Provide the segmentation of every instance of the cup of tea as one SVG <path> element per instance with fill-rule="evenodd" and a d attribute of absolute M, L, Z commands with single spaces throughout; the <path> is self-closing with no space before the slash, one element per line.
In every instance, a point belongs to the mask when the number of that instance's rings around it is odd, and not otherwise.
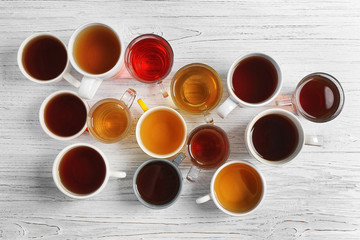
<path fill-rule="evenodd" d="M 86 131 L 86 120 L 87 114 L 89 110 L 88 104 L 82 99 L 75 92 L 66 90 L 60 90 L 62 91 L 57 91 L 49 95 L 42 103 L 40 108 L 39 115 L 40 124 L 43 130 L 51 137 L 58 140 L 70 140 L 75 138 L 79 136 Z"/>
<path fill-rule="evenodd" d="M 101 142 L 106 143 L 113 143 L 119 141 L 128 135 L 131 128 L 132 123 L 132 119 L 131 114 L 129 110 L 133 102 L 136 97 L 136 91 L 130 88 L 125 91 L 125 92 L 120 99 L 110 98 L 103 99 L 99 101 L 92 106 L 90 110 L 87 118 L 87 122 L 88 130 L 92 137 Z"/>
<path fill-rule="evenodd" d="M 79 199 L 83 199 L 91 197 L 102 191 L 105 187 L 110 176 L 118 178 L 126 178 L 126 173 L 124 172 L 111 170 L 107 159 L 104 153 L 99 149 L 92 145 L 84 143 L 77 143 L 66 147 L 58 154 L 54 162 L 52 171 L 53 179 L 58 189 L 66 195 L 72 198 Z"/>
<path fill-rule="evenodd" d="M 166 159 L 151 159 L 146 161 L 137 168 L 133 178 L 133 186 L 134 192 L 138 200 L 146 207 L 154 209 L 162 209 L 173 205 L 180 195 L 182 188 L 182 175 L 178 167 L 185 157 L 184 153 L 179 153 L 175 159 L 172 162 Z"/>
<path fill-rule="evenodd" d="M 217 112 L 220 117 L 224 118 L 233 110 L 238 106 L 245 107 L 261 107 L 273 101 L 279 93 L 282 86 L 282 81 L 280 68 L 274 59 L 262 53 L 252 53 L 247 55 L 246 55 L 239 58 L 234 61 L 228 72 L 227 79 L 227 86 L 230 96 L 217 108 Z"/>
<path fill-rule="evenodd" d="M 120 38 L 116 31 L 109 26 L 101 23 L 87 23 L 75 30 L 71 37 L 68 45 L 70 62 L 77 71 L 83 75 L 83 76 L 79 90 L 79 95 L 84 98 L 91 99 L 95 94 L 102 81 L 113 77 L 120 72 L 122 65 L 123 46 L 122 46 Z"/>
<path fill-rule="evenodd" d="M 58 37 L 51 33 L 46 32 L 44 33 L 36 33 L 30 36 L 23 41 L 19 48 L 17 56 L 17 60 L 19 68 L 22 73 L 27 79 L 40 84 L 47 84 L 60 81 L 60 80 L 64 79 L 77 88 L 80 86 L 80 82 L 73 77 L 70 73 L 71 67 L 68 57 L 66 46 Z"/>
<path fill-rule="evenodd" d="M 276 103 L 279 106 L 285 106 L 289 105 L 293 107 L 296 113 L 297 113 L 306 119 L 314 122 L 321 123 L 329 121 L 337 117 L 340 113 L 344 105 L 345 95 L 342 87 L 339 81 L 334 77 L 326 73 L 317 72 L 305 76 L 298 84 L 295 91 L 292 95 L 283 96 L 282 99 L 277 100 Z"/>
<path fill-rule="evenodd" d="M 214 174 L 211 181 L 210 189 L 210 193 L 196 200 L 196 204 L 202 204 L 212 199 L 216 206 L 225 213 L 234 216 L 242 216 L 250 213 L 259 207 L 263 200 L 266 192 L 266 184 L 265 179 L 261 173 L 250 163 L 243 161 L 231 161 L 222 165 Z"/>
<path fill-rule="evenodd" d="M 247 126 L 245 133 L 245 144 L 250 154 L 259 161 L 268 165 L 275 166 L 282 165 L 291 161 L 300 153 L 304 145 L 322 146 L 323 140 L 322 136 L 307 135 L 305 134 L 301 123 L 295 115 L 288 111 L 281 109 L 269 109 L 264 111 L 263 111 L 254 117 Z"/>
<path fill-rule="evenodd" d="M 214 69 L 207 65 L 200 63 L 192 63 L 180 68 L 172 78 L 170 93 L 173 101 L 180 109 L 192 114 L 204 114 L 206 122 L 211 123 L 214 121 L 209 116 L 210 111 L 216 107 L 221 99 L 223 90 L 222 85 L 222 81 L 218 73 Z"/>
<path fill-rule="evenodd" d="M 164 106 L 160 106 L 148 109 L 140 98 L 138 102 L 144 111 L 144 114 L 139 119 L 136 128 L 136 136 L 137 142 L 141 149 L 147 154 L 155 158 L 168 158 L 178 153 L 185 144 L 186 140 L 187 128 L 184 118 L 175 110 L 169 107 Z"/>
<path fill-rule="evenodd" d="M 221 165 L 228 159 L 230 151 L 229 142 L 227 135 L 224 130 L 217 126 L 209 124 L 205 124 L 197 127 L 191 131 L 188 137 L 187 144 L 186 143 L 187 153 L 189 158 L 193 164 L 188 173 L 186 179 L 191 182 L 195 182 L 201 169 L 213 169 Z"/>
<path fill-rule="evenodd" d="M 130 42 L 126 50 L 125 55 L 125 65 L 129 73 L 137 80 L 144 83 L 151 84 L 157 84 L 160 86 L 161 92 L 164 98 L 168 97 L 168 94 L 165 89 L 161 81 L 170 73 L 173 63 L 174 56 L 173 51 L 169 43 L 163 38 L 157 35 L 153 34 L 144 34 L 137 37 Z"/>

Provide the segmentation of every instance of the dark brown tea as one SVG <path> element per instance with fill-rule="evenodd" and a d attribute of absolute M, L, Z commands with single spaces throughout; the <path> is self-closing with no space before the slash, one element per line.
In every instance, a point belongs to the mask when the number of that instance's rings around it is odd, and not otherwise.
<path fill-rule="evenodd" d="M 59 174 L 61 181 L 65 188 L 74 193 L 79 194 L 89 194 L 95 191 L 100 188 L 103 183 L 105 179 L 106 173 L 106 166 L 103 158 L 97 151 L 92 148 L 85 146 L 81 146 L 72 149 L 63 156 L 59 165 Z"/>
<path fill-rule="evenodd" d="M 191 161 L 197 166 L 203 168 L 212 168 L 216 167 L 220 165 L 228 159 L 229 153 L 229 142 L 226 134 L 221 128 L 211 125 L 204 125 L 195 129 L 190 133 L 187 144 L 187 150 L 190 156 Z"/>
<path fill-rule="evenodd" d="M 274 161 L 279 161 L 285 159 L 291 155 L 296 149 L 299 141 L 299 135 L 297 129 L 295 125 L 291 120 L 286 117 L 282 115 L 276 114 L 271 114 L 263 117 L 258 120 L 254 125 L 251 131 L 251 135 L 254 148 L 259 156 L 267 160 Z"/>
<path fill-rule="evenodd" d="M 151 204 L 156 205 L 163 205 L 168 203 L 172 201 L 177 195 L 179 191 L 180 187 L 180 180 L 176 169 L 170 165 L 161 161 L 154 161 L 144 166 L 140 171 L 137 176 L 136 183 L 137 189 L 143 200 Z"/>
<path fill-rule="evenodd" d="M 272 62 L 268 60 L 263 57 L 257 56 L 251 56 L 240 61 L 236 67 L 233 74 L 232 78 L 232 82 L 233 90 L 236 96 L 240 99 L 245 102 L 254 104 L 263 102 L 270 98 L 276 90 L 278 83 L 278 75 L 277 71 Z"/>
<path fill-rule="evenodd" d="M 304 79 L 300 84 L 298 95 L 300 105 L 303 115 L 310 120 L 315 121 L 323 122 L 332 119 L 335 113 L 339 110 L 341 99 L 339 89 L 331 80 L 324 76 L 318 75 L 311 75 Z"/>
<path fill-rule="evenodd" d="M 61 41 L 54 37 L 50 36 L 40 36 L 35 38 L 28 42 L 24 49 L 22 57 L 22 62 L 25 69 L 28 74 L 34 78 L 38 80 L 44 81 L 53 79 L 59 76 L 64 70 L 66 66 L 68 60 L 66 48 L 64 46 Z"/>
<path fill-rule="evenodd" d="M 72 94 L 68 93 L 64 93 L 56 96 L 49 101 L 46 106 L 44 112 L 44 117 L 45 123 L 48 129 L 53 133 L 61 137 L 69 137 L 74 135 L 81 131 L 86 123 L 87 111 L 86 107 L 83 102 L 80 98 Z"/>
<path fill-rule="evenodd" d="M 74 58 L 79 67 L 85 71 L 91 74 L 100 74 L 105 73 L 113 68 L 116 64 L 119 58 L 120 58 L 121 48 L 119 40 L 116 34 L 112 30 L 107 27 L 99 25 L 100 26 L 92 26 L 87 28 L 80 32 L 76 39 L 74 43 Z"/>

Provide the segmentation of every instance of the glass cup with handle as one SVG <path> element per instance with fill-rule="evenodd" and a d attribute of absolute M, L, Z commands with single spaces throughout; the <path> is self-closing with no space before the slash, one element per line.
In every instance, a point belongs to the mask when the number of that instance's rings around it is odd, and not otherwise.
<path fill-rule="evenodd" d="M 54 33 L 45 32 L 43 33 L 35 33 L 25 39 L 20 46 L 17 55 L 17 61 L 19 68 L 22 73 L 28 80 L 41 84 L 47 84 L 57 82 L 64 79 L 77 88 L 80 86 L 80 82 L 70 74 L 71 67 L 66 46 Z"/>
<path fill-rule="evenodd" d="M 261 107 L 273 101 L 279 93 L 282 86 L 282 80 L 280 68 L 274 59 L 269 56 L 262 53 L 253 53 L 240 57 L 234 61 L 227 74 L 227 88 L 230 94 L 230 96 L 216 109 L 217 113 L 220 117 L 224 118 L 238 106 L 245 107 Z"/>
<path fill-rule="evenodd" d="M 132 77 L 141 82 L 148 84 L 157 84 L 160 88 L 162 94 L 164 98 L 168 97 L 168 94 L 163 85 L 162 80 L 170 73 L 173 63 L 174 56 L 173 51 L 170 44 L 163 38 L 155 34 L 144 34 L 137 37 L 130 42 L 126 50 L 125 55 L 125 65 L 128 71 Z"/>
<path fill-rule="evenodd" d="M 222 81 L 218 73 L 211 67 L 202 63 L 191 63 L 180 68 L 173 77 L 171 83 L 171 96 L 174 103 L 181 109 L 191 114 L 203 114 L 206 123 L 213 123 L 213 119 L 210 115 L 210 111 L 214 109 L 217 106 L 221 99 L 223 90 Z"/>
<path fill-rule="evenodd" d="M 343 109 L 345 99 L 345 95 L 342 87 L 339 81 L 334 77 L 326 73 L 319 72 L 315 72 L 304 77 L 298 84 L 293 94 L 291 95 L 282 96 L 282 99 L 278 98 L 276 102 L 277 106 L 292 106 L 296 113 L 297 113 L 306 119 L 317 123 L 321 123 L 329 121 L 337 117 Z"/>
<path fill-rule="evenodd" d="M 103 80 L 111 78 L 117 75 L 121 71 L 123 64 L 122 60 L 123 56 L 123 47 L 119 35 L 114 29 L 107 25 L 102 23 L 87 23 L 77 28 L 70 38 L 68 46 L 70 62 L 75 69 L 76 70 L 83 75 L 83 76 L 79 90 L 79 95 L 84 98 L 90 99 L 93 98 L 96 92 Z"/>

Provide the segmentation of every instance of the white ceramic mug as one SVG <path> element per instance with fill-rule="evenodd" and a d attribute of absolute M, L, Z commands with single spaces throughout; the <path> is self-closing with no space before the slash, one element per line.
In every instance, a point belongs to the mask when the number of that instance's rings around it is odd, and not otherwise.
<path fill-rule="evenodd" d="M 249 152 L 254 158 L 263 163 L 272 166 L 277 166 L 285 164 L 289 162 L 295 158 L 301 151 L 304 145 L 322 146 L 323 142 L 323 137 L 321 136 L 310 135 L 306 135 L 303 128 L 301 123 L 297 117 L 292 113 L 283 109 L 273 108 L 274 109 L 269 109 L 261 112 L 252 119 L 247 126 L 245 133 L 245 144 Z M 284 159 L 275 161 L 276 160 L 268 160 L 260 156 L 255 149 L 253 144 L 252 135 L 252 130 L 254 125 L 257 121 L 265 116 L 269 115 L 271 114 L 275 114 L 283 116 L 292 122 L 294 125 L 298 134 L 298 139 L 297 144 L 294 151 L 290 155 Z"/>
<path fill-rule="evenodd" d="M 280 68 L 276 61 L 269 56 L 261 53 L 252 53 L 247 55 L 240 57 L 234 61 L 229 70 L 227 76 L 227 88 L 230 94 L 230 96 L 216 109 L 217 113 L 220 117 L 224 118 L 232 111 L 238 106 L 243 107 L 260 107 L 265 105 L 269 103 L 274 100 L 279 93 L 281 89 L 282 85 L 282 80 Z M 237 97 L 233 90 L 233 85 L 232 81 L 234 72 L 241 61 L 250 57 L 260 57 L 270 61 L 276 70 L 278 78 L 277 79 L 277 85 L 274 91 L 270 97 L 263 101 L 258 103 L 251 103 L 244 101 Z"/>
<path fill-rule="evenodd" d="M 90 99 L 93 98 L 97 90 L 101 84 L 103 80 L 113 77 L 119 73 L 123 66 L 123 60 L 124 47 L 121 42 L 120 38 L 116 31 L 109 26 L 102 23 L 87 23 L 77 28 L 71 37 L 68 45 L 69 53 L 69 58 L 72 65 L 77 71 L 83 75 L 83 76 L 79 90 L 79 95 L 84 98 Z M 119 42 L 120 48 L 120 52 L 119 57 L 115 65 L 111 69 L 106 72 L 99 74 L 92 74 L 87 72 L 80 67 L 77 63 L 74 57 L 74 47 L 75 41 L 81 32 L 92 26 L 102 26 L 107 28 L 114 33 L 117 38 Z"/>
<path fill-rule="evenodd" d="M 18 52 L 17 57 L 17 61 L 19 68 L 22 73 L 28 80 L 41 84 L 47 84 L 57 82 L 63 79 L 64 79 L 74 86 L 78 88 L 80 86 L 80 82 L 76 79 L 70 74 L 71 66 L 69 60 L 68 56 L 67 58 L 66 63 L 64 70 L 56 77 L 52 79 L 47 80 L 43 80 L 37 79 L 27 72 L 23 62 L 23 57 L 24 51 L 29 43 L 33 40 L 37 38 L 45 37 L 49 37 L 57 39 L 63 46 L 66 51 L 66 46 L 58 37 L 53 34 L 48 32 L 43 32 L 45 33 L 37 33 L 33 34 L 25 39 L 20 46 Z"/>
<path fill-rule="evenodd" d="M 71 136 L 64 137 L 56 134 L 51 131 L 46 124 L 45 117 L 45 112 L 47 104 L 53 99 L 58 96 L 62 94 L 71 94 L 78 98 L 80 100 L 81 100 L 84 105 L 87 114 L 89 111 L 89 107 L 87 103 L 82 99 L 78 96 L 78 94 L 72 91 L 65 90 L 61 90 L 53 93 L 46 97 L 42 103 L 40 108 L 39 115 L 40 124 L 42 128 L 45 132 L 47 134 L 51 137 L 57 140 L 70 140 L 75 138 L 79 136 L 85 132 L 87 127 L 86 120 L 86 115 L 83 127 L 75 134 Z"/>
<path fill-rule="evenodd" d="M 110 169 L 109 163 L 105 155 L 101 150 L 94 146 L 89 144 L 83 143 L 77 143 L 68 146 L 61 151 L 57 156 L 53 164 L 52 174 L 54 182 L 59 190 L 66 195 L 72 198 L 79 199 L 83 199 L 91 197 L 101 192 L 105 187 L 108 181 L 110 176 L 118 178 L 124 178 L 126 177 L 126 173 L 121 171 L 114 171 Z M 61 181 L 60 175 L 59 172 L 59 166 L 65 154 L 69 152 L 71 150 L 78 147 L 87 147 L 91 148 L 100 154 L 104 162 L 106 170 L 104 180 L 100 187 L 95 191 L 91 193 L 87 194 L 78 194 L 71 191 L 66 188 Z"/>
<path fill-rule="evenodd" d="M 195 200 L 197 204 L 202 204 L 210 200 L 213 200 L 217 208 L 218 208 L 225 213 L 230 215 L 233 216 L 242 216 L 250 213 L 257 209 L 263 201 L 266 191 L 266 184 L 265 179 L 259 170 L 258 170 L 251 164 L 245 161 L 237 160 L 239 161 L 230 161 L 224 164 L 220 167 L 217 170 L 214 174 L 211 181 L 210 189 L 210 193 L 203 196 Z M 231 211 L 225 208 L 221 203 L 217 196 L 217 194 L 215 188 L 215 182 L 220 172 L 226 167 L 227 167 L 234 164 L 244 164 L 251 168 L 254 172 L 256 172 L 260 181 L 261 187 L 261 191 L 259 194 L 259 198 L 252 208 L 248 210 L 243 212 L 239 212 Z M 244 185 L 244 183 L 240 185 Z M 240 198 L 240 196 L 237 197 Z"/>
<path fill-rule="evenodd" d="M 161 106 L 156 107 L 149 109 L 145 106 L 141 100 L 139 99 L 138 101 L 140 105 L 143 109 L 145 111 L 138 121 L 136 128 L 136 137 L 138 144 L 143 151 L 150 156 L 154 157 L 155 158 L 168 158 L 173 156 L 179 152 L 185 144 L 186 141 L 187 129 L 186 123 L 183 117 L 175 110 L 169 107 Z M 158 111 L 163 110 L 168 111 L 176 115 L 181 122 L 184 130 L 183 137 L 181 140 L 181 144 L 177 147 L 177 149 L 170 153 L 164 154 L 158 154 L 153 152 L 146 147 L 143 142 L 141 136 L 141 127 L 144 121 L 149 115 Z"/>

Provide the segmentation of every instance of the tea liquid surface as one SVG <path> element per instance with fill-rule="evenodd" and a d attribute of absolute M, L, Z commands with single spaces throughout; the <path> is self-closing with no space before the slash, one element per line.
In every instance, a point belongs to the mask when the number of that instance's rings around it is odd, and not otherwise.
<path fill-rule="evenodd" d="M 299 100 L 301 107 L 303 113 L 307 118 L 315 120 L 324 120 L 331 117 L 338 109 L 340 104 L 340 94 L 338 89 L 336 85 L 332 81 L 327 78 L 320 75 L 314 75 L 307 79 L 306 79 L 302 85 L 299 90 Z"/>
<path fill-rule="evenodd" d="M 59 40 L 54 37 L 50 36 L 40 36 L 33 39 L 25 46 L 22 59 L 22 62 L 27 73 L 36 79 L 44 81 L 53 79 L 59 76 L 64 70 L 66 66 L 68 60 L 66 48 L 64 46 Z"/>
<path fill-rule="evenodd" d="M 59 174 L 62 184 L 70 191 L 77 194 L 89 194 L 97 190 L 103 183 L 105 179 L 106 173 L 106 166 L 104 160 L 100 154 L 95 150 L 89 147 L 85 146 L 80 146 L 82 147 L 77 147 L 71 150 L 63 156 L 59 166 Z"/>
<path fill-rule="evenodd" d="M 271 97 L 275 91 L 278 83 L 278 75 L 276 69 L 272 63 L 268 60 L 262 57 L 257 56 L 253 56 L 247 58 L 240 61 L 235 70 L 232 77 L 232 84 L 233 90 L 236 96 L 240 99 L 246 102 L 255 104 L 265 101 Z"/>
<path fill-rule="evenodd" d="M 159 154 L 168 154 L 173 152 L 180 147 L 185 136 L 184 126 L 182 121 L 179 116 L 172 112 L 167 110 L 159 110 L 151 113 L 145 118 L 141 126 L 140 131 L 140 136 L 143 143 L 146 148 L 152 152 Z"/>
<path fill-rule="evenodd" d="M 193 113 L 202 113 L 210 110 L 214 108 L 219 102 L 222 96 L 222 83 L 219 75 L 206 67 L 202 66 L 199 64 L 178 71 L 173 80 L 172 93 L 173 99 L 176 104 L 181 108 L 186 111 Z"/>
<path fill-rule="evenodd" d="M 171 69 L 173 61 L 173 54 L 171 48 L 165 40 L 160 38 L 145 38 L 147 39 L 142 39 L 134 44 L 131 48 L 129 52 L 130 56 L 128 59 L 132 70 L 138 78 L 144 81 L 150 82 L 157 81 L 167 76 Z"/>
<path fill-rule="evenodd" d="M 220 171 L 215 180 L 214 187 L 216 197 L 222 206 L 229 211 L 237 213 L 243 213 L 251 210 L 256 207 L 260 200 L 262 196 L 263 186 L 260 176 L 253 168 L 245 164 L 239 163 L 235 163 L 225 167 Z"/>
<path fill-rule="evenodd" d="M 112 69 L 116 64 L 119 58 L 120 58 L 121 48 L 119 40 L 115 33 L 110 29 L 104 26 L 91 26 L 81 31 L 75 40 L 74 45 L 74 58 L 76 62 L 82 70 L 91 74 L 101 74 L 106 72 Z"/>
<path fill-rule="evenodd" d="M 64 93 L 56 96 L 48 102 L 45 108 L 44 113 L 44 117 L 45 123 L 47 127 L 50 131 L 56 135 L 63 137 L 68 137 L 77 134 L 83 128 L 86 123 L 87 111 L 86 107 L 79 97 L 69 93 Z"/>
<path fill-rule="evenodd" d="M 229 144 L 228 139 L 225 132 L 221 129 L 215 126 L 209 125 L 204 125 L 206 126 L 201 126 L 194 130 L 190 135 L 188 139 L 188 143 L 187 148 L 190 155 L 190 160 L 196 165 L 202 168 L 212 168 L 216 167 L 220 165 L 228 159 L 229 153 Z"/>
<path fill-rule="evenodd" d="M 147 202 L 151 204 L 158 205 L 162 205 L 170 202 L 177 196 L 180 186 L 180 181 L 176 170 L 171 166 L 163 162 L 155 161 L 148 164 L 141 169 L 137 177 L 136 182 L 137 188 L 142 198 Z"/>
<path fill-rule="evenodd" d="M 263 158 L 267 160 L 275 161 L 279 161 L 284 159 L 288 157 L 296 150 L 298 143 L 299 139 L 299 135 L 296 127 L 293 122 L 286 117 L 282 115 L 275 114 L 271 114 L 263 117 L 258 120 L 254 125 L 251 131 L 251 135 L 254 147 L 257 153 Z"/>

